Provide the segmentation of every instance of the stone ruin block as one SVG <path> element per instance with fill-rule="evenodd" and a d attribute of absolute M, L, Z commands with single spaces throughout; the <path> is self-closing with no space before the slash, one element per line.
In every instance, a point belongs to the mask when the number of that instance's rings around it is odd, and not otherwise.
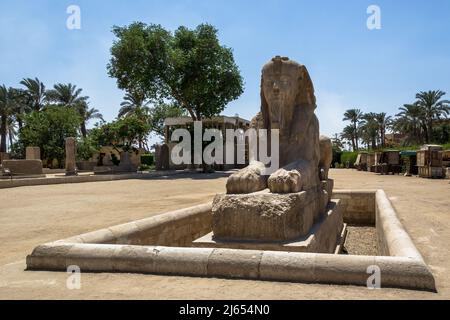
<path fill-rule="evenodd" d="M 323 202 L 328 202 L 328 196 L 317 192 L 309 191 L 303 191 L 298 193 L 281 194 L 267 193 L 239 194 L 222 194 L 218 195 L 214 198 L 212 210 L 213 218 L 212 226 L 214 237 L 218 239 L 241 240 L 280 241 L 284 241 L 294 239 L 306 235 L 311 228 L 314 222 L 320 214 L 324 212 L 322 205 Z M 323 201 L 322 196 L 326 196 L 326 201 Z"/>
<path fill-rule="evenodd" d="M 26 147 L 26 160 L 41 160 L 40 148 L 39 147 L 35 147 L 29 146 L 31 147 Z"/>
<path fill-rule="evenodd" d="M 43 175 L 42 162 L 41 160 L 3 160 L 2 165 L 3 169 L 9 169 L 12 175 Z"/>

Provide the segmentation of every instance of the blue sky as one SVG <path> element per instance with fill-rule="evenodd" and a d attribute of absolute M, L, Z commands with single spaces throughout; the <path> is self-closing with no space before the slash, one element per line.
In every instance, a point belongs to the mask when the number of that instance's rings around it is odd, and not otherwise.
<path fill-rule="evenodd" d="M 182 24 L 192 28 L 203 22 L 211 23 L 218 28 L 221 43 L 233 48 L 236 61 L 245 80 L 245 93 L 227 107 L 223 114 L 230 115 L 238 114 L 249 120 L 259 109 L 260 72 L 262 65 L 275 55 L 287 56 L 307 66 L 315 86 L 318 105 L 317 111 L 322 133 L 330 135 L 343 129 L 342 114 L 345 109 L 357 107 L 365 111 L 396 113 L 399 107 L 414 100 L 415 93 L 422 90 L 440 89 L 450 93 L 450 0 L 418 1 L 394 0 L 298 1 L 207 0 L 173 1 L 65 0 L 0 0 L 0 84 L 16 87 L 23 77 L 38 77 L 49 87 L 58 82 L 74 83 L 91 97 L 91 105 L 97 108 L 111 121 L 116 116 L 124 93 L 116 87 L 115 79 L 108 78 L 106 66 L 110 57 L 109 49 L 114 38 L 111 32 L 112 25 L 125 25 L 135 21 L 160 24 L 172 31 Z M 381 8 L 381 30 L 370 30 L 366 27 L 367 7 L 373 3 Z M 66 29 L 67 7 L 73 4 L 81 7 L 81 30 Z"/>

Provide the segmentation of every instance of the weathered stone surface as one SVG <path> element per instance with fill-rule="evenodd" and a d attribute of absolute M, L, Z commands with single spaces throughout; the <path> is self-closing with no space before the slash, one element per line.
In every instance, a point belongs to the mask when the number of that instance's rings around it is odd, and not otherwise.
<path fill-rule="evenodd" d="M 217 276 L 233 278 L 242 278 L 257 279 L 259 276 L 259 266 L 263 251 L 243 250 L 221 249 L 215 249 L 210 256 L 208 260 L 207 271 L 208 276 Z"/>
<path fill-rule="evenodd" d="M 323 135 L 322 134 L 319 138 L 320 159 L 319 163 L 320 177 L 321 180 L 327 180 L 328 178 L 328 174 L 329 170 L 332 160 L 333 155 L 332 154 L 332 143 L 330 138 Z"/>
<path fill-rule="evenodd" d="M 241 241 L 234 239 L 230 240 L 217 238 L 214 238 L 212 232 L 196 240 L 191 244 L 195 247 L 222 248 L 227 248 L 253 250 L 264 250 L 277 251 L 300 252 L 334 253 L 337 247 L 341 242 L 341 238 L 344 225 L 343 223 L 342 210 L 339 200 L 332 200 L 328 205 L 326 213 L 322 215 L 318 221 L 311 227 L 306 235 L 288 241 L 242 240 Z"/>
<path fill-rule="evenodd" d="M 43 174 L 42 165 L 42 161 L 40 160 L 3 160 L 2 165 L 3 169 L 9 169 L 12 174 L 15 175 L 41 175 Z"/>
<path fill-rule="evenodd" d="M 65 148 L 66 156 L 65 161 L 66 175 L 77 175 L 76 162 L 76 139 L 73 137 L 67 137 L 65 141 Z"/>
<path fill-rule="evenodd" d="M 299 192 L 301 193 L 280 194 L 266 193 L 254 194 L 226 195 L 228 194 L 217 195 L 214 199 L 212 208 L 213 220 L 212 227 L 215 238 L 224 239 L 247 240 L 257 240 L 280 241 L 293 239 L 307 234 L 313 223 L 315 214 L 317 211 L 317 202 L 318 198 L 314 192 Z"/>
<path fill-rule="evenodd" d="M 30 147 L 26 147 L 26 160 L 41 160 L 40 155 L 40 148 L 38 147 L 28 146 Z"/>
<path fill-rule="evenodd" d="M 279 169 L 269 177 L 268 182 L 268 186 L 272 193 L 291 193 L 300 192 L 302 189 L 302 181 L 300 172 L 297 170 L 292 170 L 288 171 L 284 169 Z"/>
<path fill-rule="evenodd" d="M 260 162 L 254 161 L 247 167 L 237 172 L 232 174 L 227 181 L 226 185 L 226 189 L 228 194 L 240 194 L 244 193 L 255 192 L 265 189 L 267 186 L 267 177 L 262 175 L 262 171 L 264 168 L 264 164 Z"/>
<path fill-rule="evenodd" d="M 120 154 L 120 162 L 118 167 L 118 171 L 123 172 L 135 172 L 137 171 L 137 167 L 132 163 L 130 157 L 130 153 L 125 151 L 122 151 Z"/>
<path fill-rule="evenodd" d="M 168 170 L 170 167 L 170 163 L 169 158 L 170 160 L 169 153 L 169 148 L 167 144 L 162 144 L 164 145 L 156 145 L 155 152 L 155 166 L 156 170 Z"/>

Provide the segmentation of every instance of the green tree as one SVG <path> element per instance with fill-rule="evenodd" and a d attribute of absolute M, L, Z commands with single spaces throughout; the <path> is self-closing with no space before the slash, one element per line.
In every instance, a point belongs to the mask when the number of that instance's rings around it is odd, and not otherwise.
<path fill-rule="evenodd" d="M 374 117 L 374 120 L 378 123 L 379 139 L 382 149 L 383 148 L 385 147 L 385 137 L 387 128 L 391 126 L 392 122 L 392 116 L 386 116 L 388 115 L 384 112 L 380 113 L 376 113 Z"/>
<path fill-rule="evenodd" d="M 160 136 L 164 136 L 164 119 L 171 117 L 178 117 L 185 116 L 186 114 L 185 110 L 179 108 L 175 105 L 171 104 L 163 104 L 165 103 L 157 105 L 151 109 L 151 122 L 152 130 Z"/>
<path fill-rule="evenodd" d="M 16 153 L 23 154 L 26 146 L 38 146 L 41 150 L 42 158 L 46 159 L 50 162 L 56 158 L 61 165 L 65 155 L 65 138 L 70 137 L 77 137 L 78 129 L 81 122 L 80 116 L 76 110 L 72 108 L 52 106 L 47 106 L 40 112 L 35 111 L 29 114 L 24 117 L 24 125 L 19 132 L 19 138 L 15 146 Z"/>
<path fill-rule="evenodd" d="M 41 110 L 44 105 L 46 98 L 46 92 L 45 85 L 37 78 L 33 79 L 29 78 L 25 78 L 19 83 L 26 88 L 25 90 L 28 97 L 28 104 L 31 109 L 35 111 Z"/>
<path fill-rule="evenodd" d="M 14 88 L 10 88 L 11 92 L 11 97 L 13 101 L 14 117 L 14 122 L 17 122 L 18 128 L 21 129 L 23 125 L 23 119 L 24 115 L 32 111 L 33 110 L 30 104 L 30 98 L 28 93 L 26 90 Z"/>
<path fill-rule="evenodd" d="M 81 137 L 77 142 L 77 147 L 76 145 L 77 151 L 77 160 L 85 161 L 90 159 L 100 148 L 100 146 L 94 140 L 92 136 L 88 136 L 86 137 Z"/>
<path fill-rule="evenodd" d="M 344 127 L 343 131 L 341 134 L 341 139 L 345 140 L 349 142 L 350 142 L 353 151 L 357 150 L 356 149 L 356 142 L 355 142 L 357 134 L 356 131 L 358 130 L 352 125 L 346 125 L 348 126 Z"/>
<path fill-rule="evenodd" d="M 434 90 L 432 91 L 426 91 L 419 92 L 416 96 L 417 101 L 414 103 L 422 108 L 425 122 L 425 138 L 428 144 L 431 140 L 432 133 L 433 131 L 433 121 L 442 117 L 450 114 L 450 100 L 440 100 L 446 93 L 440 90 Z"/>
<path fill-rule="evenodd" d="M 109 75 L 116 78 L 119 88 L 132 92 L 137 90 L 144 92 L 150 102 L 158 104 L 168 100 L 176 106 L 187 110 L 193 120 L 199 120 L 219 114 L 229 102 L 238 98 L 243 93 L 243 81 L 230 48 L 220 45 L 217 35 L 217 29 L 207 24 L 202 24 L 193 30 L 181 26 L 173 34 L 158 25 L 137 22 L 125 27 L 114 27 L 113 32 L 117 38 L 111 49 L 112 56 L 108 68 Z"/>
<path fill-rule="evenodd" d="M 81 104 L 86 102 L 89 97 L 81 95 L 82 89 L 77 87 L 71 83 L 65 84 L 57 83 L 59 84 L 54 85 L 54 89 L 46 91 L 47 100 L 52 103 L 65 107 L 72 107 L 76 108 Z"/>
<path fill-rule="evenodd" d="M 358 126 L 360 122 L 362 119 L 363 114 L 360 109 L 350 109 L 345 111 L 343 121 L 350 121 L 353 127 L 352 131 L 354 136 L 353 141 L 354 139 L 353 146 L 353 150 L 356 151 L 359 149 L 358 142 L 359 139 L 358 134 Z"/>
<path fill-rule="evenodd" d="M 146 101 L 145 94 L 141 91 L 136 90 L 131 92 L 127 92 L 121 104 L 120 103 L 121 107 L 118 114 L 118 117 L 122 117 L 135 114 L 138 115 L 149 115 L 150 109 L 148 106 L 148 101 Z"/>
<path fill-rule="evenodd" d="M 14 97 L 14 92 L 12 88 L 7 89 L 3 84 L 0 88 L 0 152 L 7 152 L 7 138 L 10 125 L 12 119 L 14 115 L 15 110 Z"/>
<path fill-rule="evenodd" d="M 393 122 L 392 126 L 395 131 L 405 134 L 407 136 L 405 142 L 408 144 L 418 144 L 423 142 L 422 133 L 422 129 L 424 126 L 423 118 L 424 120 L 424 115 L 422 107 L 416 104 L 405 104 L 404 106 L 399 108 L 400 112 L 396 116 Z"/>
<path fill-rule="evenodd" d="M 101 146 L 113 146 L 116 150 L 123 149 L 124 151 L 128 151 L 132 149 L 142 141 L 149 133 L 151 128 L 147 120 L 141 118 L 136 115 L 132 115 L 122 118 L 120 118 L 115 121 L 98 126 L 91 130 L 90 136 L 96 145 Z"/>
<path fill-rule="evenodd" d="M 93 108 L 89 108 L 89 106 L 87 102 L 83 101 L 82 102 L 78 104 L 77 108 L 78 112 L 79 113 L 81 118 L 80 131 L 82 135 L 83 139 L 87 137 L 87 130 L 86 126 L 87 122 L 93 119 L 98 119 L 104 122 L 102 114 L 100 113 L 98 109 Z"/>
<path fill-rule="evenodd" d="M 372 112 L 363 114 L 362 119 L 363 119 L 359 128 L 361 140 L 366 143 L 368 150 L 369 148 L 376 149 L 377 147 L 377 141 L 379 130 L 379 125 L 377 121 L 377 114 Z"/>

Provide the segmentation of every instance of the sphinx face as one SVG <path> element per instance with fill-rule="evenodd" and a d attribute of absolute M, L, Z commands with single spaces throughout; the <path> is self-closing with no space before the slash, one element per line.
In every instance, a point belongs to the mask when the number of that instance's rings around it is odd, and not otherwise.
<path fill-rule="evenodd" d="M 282 62 L 281 64 L 277 65 L 270 63 L 266 65 L 263 71 L 262 84 L 262 89 L 269 108 L 271 127 L 274 129 L 284 129 L 292 120 L 292 110 L 294 107 L 299 85 L 299 69 L 298 65 L 287 62 Z"/>

